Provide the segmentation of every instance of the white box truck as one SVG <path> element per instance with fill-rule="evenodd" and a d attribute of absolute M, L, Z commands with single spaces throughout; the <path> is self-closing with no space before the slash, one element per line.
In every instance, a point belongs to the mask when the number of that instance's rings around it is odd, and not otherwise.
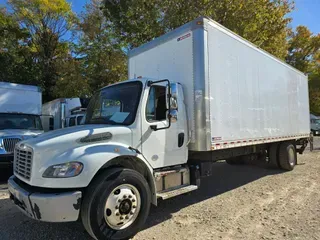
<path fill-rule="evenodd" d="M 87 99 L 81 98 L 59 98 L 46 103 L 42 105 L 42 121 L 43 127 L 45 132 L 66 127 L 80 125 L 81 122 L 85 114 L 87 105 Z"/>
<path fill-rule="evenodd" d="M 43 132 L 41 122 L 40 122 L 42 94 L 40 88 L 35 86 L 16 84 L 5 82 L 0 82 L 0 167 L 5 168 L 12 167 L 14 147 L 17 142 L 36 136 Z"/>
<path fill-rule="evenodd" d="M 151 203 L 156 205 L 158 198 L 165 199 L 198 189 L 201 178 L 210 175 L 215 161 L 226 159 L 229 164 L 241 164 L 245 158 L 265 161 L 269 166 L 292 171 L 297 162 L 297 152 L 302 153 L 307 145 L 310 131 L 307 76 L 255 46 L 212 20 L 205 18 L 199 18 L 129 53 L 129 80 L 114 84 L 101 89 L 93 96 L 88 107 L 84 125 L 54 131 L 23 142 L 15 148 L 15 174 L 9 180 L 9 191 L 17 206 L 32 218 L 43 221 L 56 222 L 76 221 L 79 217 L 89 234 L 96 239 L 129 239 L 145 224 Z M 27 174 L 21 174 L 18 169 L 30 160 L 32 171 Z M 20 153 L 28 153 L 28 159 Z"/>

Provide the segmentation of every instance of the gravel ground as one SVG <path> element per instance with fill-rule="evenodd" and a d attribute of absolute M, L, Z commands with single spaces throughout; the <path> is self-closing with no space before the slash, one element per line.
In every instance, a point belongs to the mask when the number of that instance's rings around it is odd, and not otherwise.
<path fill-rule="evenodd" d="M 230 166 L 223 162 L 216 163 L 213 176 L 202 180 L 202 185 L 200 189 L 188 194 L 160 202 L 158 207 L 152 207 L 150 216 L 143 230 L 135 236 L 133 240 L 166 239 L 239 239 L 253 240 L 260 239 L 320 239 L 320 190 L 319 186 L 320 178 L 320 141 L 319 137 L 316 141 L 316 150 L 311 153 L 307 150 L 304 155 L 299 156 L 298 163 L 294 171 L 288 172 L 266 169 L 261 167 L 248 165 L 240 166 Z M 90 239 L 80 223 L 70 223 L 58 224 L 38 222 L 26 217 L 9 201 L 5 183 L 0 184 L 0 240 L 29 239 Z"/>

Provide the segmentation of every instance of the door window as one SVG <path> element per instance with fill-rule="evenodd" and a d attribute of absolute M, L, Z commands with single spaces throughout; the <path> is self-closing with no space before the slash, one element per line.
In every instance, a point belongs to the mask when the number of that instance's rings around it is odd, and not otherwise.
<path fill-rule="evenodd" d="M 83 116 L 78 116 L 77 119 L 77 125 L 80 125 L 83 118 Z"/>
<path fill-rule="evenodd" d="M 166 119 L 166 114 L 167 110 L 166 105 L 166 87 L 160 86 L 152 86 L 150 89 L 149 95 L 146 108 L 146 117 L 148 122 L 159 121 L 167 120 Z"/>
<path fill-rule="evenodd" d="M 75 117 L 71 117 L 69 120 L 69 124 L 70 128 L 71 126 L 75 126 L 76 124 L 76 118 Z"/>

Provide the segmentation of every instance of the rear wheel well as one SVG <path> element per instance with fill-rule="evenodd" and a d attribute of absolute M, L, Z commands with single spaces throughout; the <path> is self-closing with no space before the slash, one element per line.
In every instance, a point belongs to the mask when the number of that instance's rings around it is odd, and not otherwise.
<path fill-rule="evenodd" d="M 94 177 L 95 178 L 105 171 L 106 169 L 117 168 L 125 168 L 134 170 L 140 173 L 145 178 L 148 183 L 152 197 L 152 202 L 155 206 L 157 204 L 156 193 L 155 185 L 153 180 L 153 176 L 148 167 L 142 160 L 134 156 L 121 156 L 113 159 L 109 161 L 101 167 Z"/>

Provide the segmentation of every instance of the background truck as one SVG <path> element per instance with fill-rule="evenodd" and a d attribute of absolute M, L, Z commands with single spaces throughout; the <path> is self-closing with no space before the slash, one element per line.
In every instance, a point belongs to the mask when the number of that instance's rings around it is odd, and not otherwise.
<path fill-rule="evenodd" d="M 313 114 L 310 114 L 310 123 L 311 131 L 314 136 L 319 136 L 320 134 L 320 117 L 317 116 Z"/>
<path fill-rule="evenodd" d="M 310 131 L 307 76 L 267 53 L 210 19 L 199 18 L 165 35 L 130 52 L 128 67 L 130 80 L 111 85 L 101 89 L 93 96 L 88 107 L 84 125 L 54 131 L 23 142 L 16 148 L 15 173 L 9 180 L 9 190 L 15 203 L 32 218 L 44 221 L 58 222 L 75 221 L 80 217 L 86 230 L 94 239 L 127 239 L 136 234 L 146 221 L 151 203 L 157 206 L 157 198 L 166 199 L 195 190 L 200 186 L 201 177 L 210 176 L 215 161 L 225 159 L 231 164 L 241 164 L 247 159 L 264 161 L 271 167 L 292 171 L 297 162 L 297 152 L 302 153 L 307 145 Z M 32 173 L 21 174 L 18 169 L 31 160 Z M 29 154 L 27 159 L 20 152 Z"/>
<path fill-rule="evenodd" d="M 42 119 L 43 126 L 45 132 L 66 127 L 79 125 L 85 114 L 88 103 L 88 99 L 84 98 L 60 98 L 43 104 L 42 109 L 43 114 Z"/>
<path fill-rule="evenodd" d="M 20 141 L 37 135 L 43 132 L 40 117 L 41 113 L 42 95 L 40 88 L 35 86 L 16 84 L 5 82 L 0 82 L 0 167 L 11 167 L 13 160 L 13 155 L 15 144 Z"/>

